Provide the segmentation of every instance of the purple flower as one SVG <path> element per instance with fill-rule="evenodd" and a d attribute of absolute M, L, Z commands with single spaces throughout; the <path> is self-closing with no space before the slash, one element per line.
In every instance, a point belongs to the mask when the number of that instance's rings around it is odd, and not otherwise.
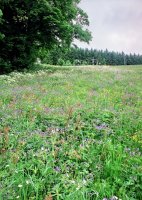
<path fill-rule="evenodd" d="M 104 123 L 100 125 L 96 125 L 95 128 L 98 130 L 103 130 L 107 128 L 107 125 Z"/>
<path fill-rule="evenodd" d="M 61 171 L 60 167 L 57 166 L 53 169 L 57 172 L 60 172 Z"/>
<path fill-rule="evenodd" d="M 14 111 L 15 115 L 18 115 L 22 113 L 22 110 L 21 109 L 17 109 Z"/>

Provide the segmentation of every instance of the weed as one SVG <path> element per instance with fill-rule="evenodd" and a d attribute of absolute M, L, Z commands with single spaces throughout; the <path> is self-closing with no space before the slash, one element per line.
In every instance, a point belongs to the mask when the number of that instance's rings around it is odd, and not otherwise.
<path fill-rule="evenodd" d="M 48 67 L 44 65 L 38 70 L 25 73 L 14 73 L 0 77 L 0 137 L 0 199 L 39 200 L 109 200 L 142 200 L 142 136 L 142 106 L 141 79 L 142 67 L 103 67 Z"/>

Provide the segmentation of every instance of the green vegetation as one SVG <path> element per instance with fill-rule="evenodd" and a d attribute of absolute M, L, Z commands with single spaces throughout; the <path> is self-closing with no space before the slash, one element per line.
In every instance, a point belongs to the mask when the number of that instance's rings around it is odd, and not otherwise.
<path fill-rule="evenodd" d="M 112 52 L 107 50 L 107 48 L 105 51 L 101 50 L 91 49 L 73 48 L 71 48 L 67 53 L 65 57 L 65 60 L 69 60 L 72 64 L 75 62 L 79 62 L 76 64 L 81 64 L 92 65 L 96 64 L 103 65 L 140 65 L 142 64 L 142 55 L 130 54 L 125 54 L 124 52 L 120 53 L 112 51 Z"/>
<path fill-rule="evenodd" d="M 69 62 L 70 64 L 71 65 L 112 65 L 110 66 L 117 65 L 141 65 L 142 63 L 142 55 L 130 54 L 125 54 L 124 52 L 120 53 L 116 52 L 111 52 L 107 50 L 103 51 L 103 50 L 90 49 L 90 50 L 86 48 L 86 49 L 79 48 L 75 47 L 73 49 L 73 47 L 69 49 L 62 49 L 56 48 L 49 52 L 48 50 L 44 49 L 42 49 L 40 50 L 38 55 L 42 62 L 48 64 L 60 65 L 60 62 L 58 61 L 62 60 L 66 66 Z"/>
<path fill-rule="evenodd" d="M 141 77 L 142 73 L 142 66 L 112 67 L 51 67 L 44 65 L 39 71 L 23 73 L 12 73 L 8 75 L 0 76 L 0 179 L 0 199 L 3 200 L 62 200 L 101 200 L 106 199 L 138 200 L 142 200 L 142 159 L 141 155 L 142 151 L 142 94 L 141 89 L 142 81 Z"/>
<path fill-rule="evenodd" d="M 50 50 L 56 46 L 64 49 L 70 46 L 71 42 L 75 39 L 77 39 L 81 41 L 88 42 L 91 40 L 91 34 L 85 27 L 89 25 L 88 16 L 82 9 L 78 7 L 80 0 L 65 0 L 67 1 L 59 0 L 28 0 L 24 1 L 18 0 L 1 0 L 0 3 L 0 68 L 0 73 L 9 72 L 15 70 L 20 70 L 24 68 L 27 68 L 34 63 L 37 57 L 37 54 L 40 48 L 45 48 Z"/>

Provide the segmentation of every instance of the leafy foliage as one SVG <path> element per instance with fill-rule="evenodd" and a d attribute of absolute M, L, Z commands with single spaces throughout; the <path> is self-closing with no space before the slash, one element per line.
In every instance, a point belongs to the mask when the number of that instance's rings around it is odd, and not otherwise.
<path fill-rule="evenodd" d="M 59 46 L 70 45 L 74 38 L 87 42 L 91 39 L 91 35 L 89 31 L 83 28 L 84 26 L 89 24 L 88 18 L 85 12 L 84 12 L 77 6 L 79 2 L 78 0 L 68 0 L 64 1 L 60 0 L 25 0 L 27 1 L 19 0 L 10 0 L 8 1 L 4 0 L 0 0 L 0 31 L 1 29 L 0 38 L 1 38 L 0 43 L 1 48 L 0 55 L 0 63 L 1 71 L 19 69 L 25 68 L 35 61 L 37 50 L 41 47 L 51 49 L 55 44 Z"/>
<path fill-rule="evenodd" d="M 2 22 L 2 16 L 3 14 L 0 8 L 0 25 Z M 0 42 L 4 37 L 4 36 L 0 31 Z"/>

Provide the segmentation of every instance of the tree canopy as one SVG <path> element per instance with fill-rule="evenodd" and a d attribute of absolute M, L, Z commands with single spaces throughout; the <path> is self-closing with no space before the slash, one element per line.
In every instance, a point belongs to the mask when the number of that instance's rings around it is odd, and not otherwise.
<path fill-rule="evenodd" d="M 88 17 L 86 13 L 78 6 L 80 0 L 0 0 L 0 45 L 1 49 L 0 54 L 0 65 L 1 71 L 8 71 L 27 67 L 34 62 L 36 57 L 36 53 L 40 47 L 45 47 L 51 50 L 54 45 L 60 46 L 69 46 L 75 38 L 81 41 L 88 42 L 91 40 L 91 33 L 86 28 L 89 24 Z"/>

